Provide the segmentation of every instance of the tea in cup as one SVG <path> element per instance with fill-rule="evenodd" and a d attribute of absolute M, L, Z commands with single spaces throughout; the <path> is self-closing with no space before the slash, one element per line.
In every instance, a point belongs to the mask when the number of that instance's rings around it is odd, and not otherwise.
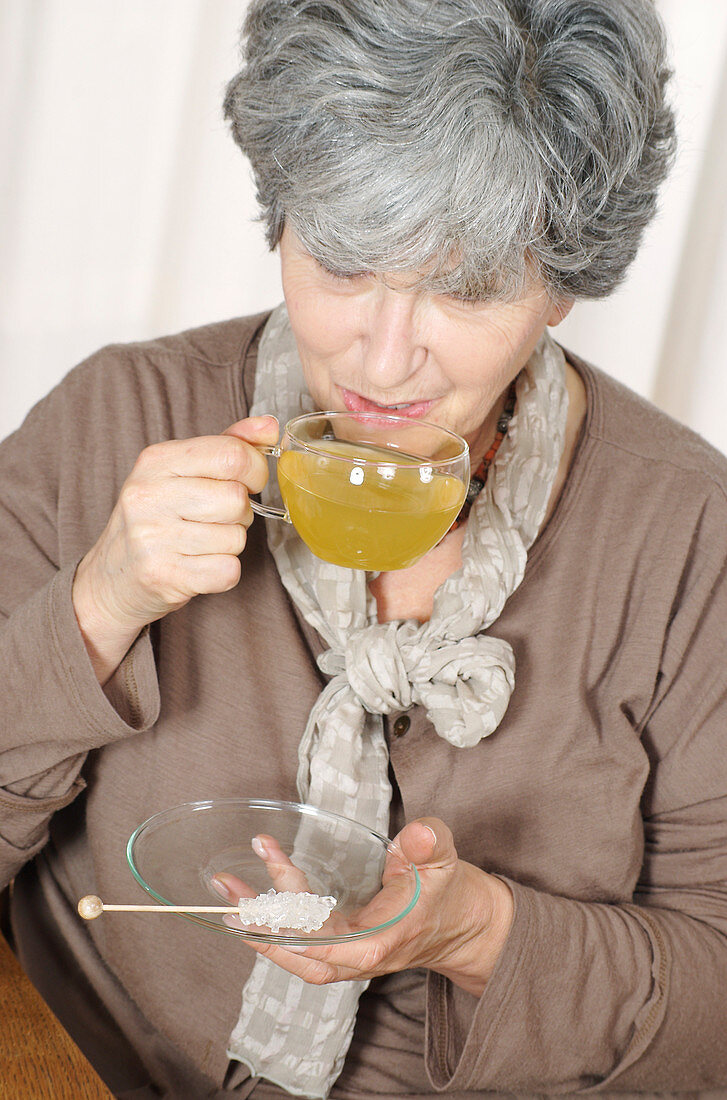
<path fill-rule="evenodd" d="M 469 449 L 466 441 L 448 429 L 412 418 L 342 412 L 324 412 L 301 415 L 287 423 L 279 446 L 259 448 L 278 460 L 277 476 L 285 510 L 251 502 L 255 513 L 291 522 L 314 555 L 339 566 L 380 572 L 405 568 L 418 560 L 439 542 L 455 521 L 465 497 L 470 475 Z"/>

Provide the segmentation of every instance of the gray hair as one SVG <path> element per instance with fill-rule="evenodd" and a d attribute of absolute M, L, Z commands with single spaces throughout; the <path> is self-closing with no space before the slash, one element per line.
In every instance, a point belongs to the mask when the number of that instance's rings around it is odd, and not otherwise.
<path fill-rule="evenodd" d="M 674 120 L 664 96 L 668 76 L 664 30 L 652 0 L 252 0 L 243 29 L 243 68 L 227 87 L 224 108 L 236 141 L 251 162 L 270 246 L 275 248 L 287 219 L 314 258 L 336 273 L 406 271 L 420 275 L 416 285 L 470 299 L 515 298 L 533 275 L 543 282 L 553 299 L 605 297 L 622 278 L 656 209 L 656 194 L 674 155 Z"/>

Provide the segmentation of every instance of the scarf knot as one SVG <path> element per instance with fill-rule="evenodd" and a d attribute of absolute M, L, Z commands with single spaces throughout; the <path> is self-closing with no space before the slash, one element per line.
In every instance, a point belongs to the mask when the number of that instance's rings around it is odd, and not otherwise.
<path fill-rule="evenodd" d="M 332 648 L 318 658 L 320 669 L 335 680 L 337 689 L 346 683 L 362 707 L 371 714 L 387 714 L 419 704 L 424 707 L 438 734 L 457 747 L 470 747 L 494 731 L 501 719 L 514 686 L 515 662 L 511 646 L 500 639 L 479 635 L 453 641 L 427 635 L 426 629 L 412 621 L 369 625 L 354 631 L 346 641 L 343 651 Z"/>
<path fill-rule="evenodd" d="M 409 677 L 413 654 L 407 636 L 411 634 L 412 623 L 389 622 L 384 624 L 373 624 L 353 632 L 347 640 L 345 648 L 345 670 L 352 690 L 366 710 L 372 713 L 389 714 L 394 710 L 410 708 L 412 702 L 412 684 Z"/>

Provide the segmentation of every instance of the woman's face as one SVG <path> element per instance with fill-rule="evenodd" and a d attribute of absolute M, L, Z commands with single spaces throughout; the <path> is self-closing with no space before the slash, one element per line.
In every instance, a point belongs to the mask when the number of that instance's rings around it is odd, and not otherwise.
<path fill-rule="evenodd" d="M 469 303 L 444 295 L 407 288 L 411 281 L 402 273 L 384 277 L 367 273 L 343 278 L 326 270 L 312 257 L 288 225 L 279 243 L 284 293 L 309 392 L 321 410 L 384 411 L 433 421 L 456 431 L 468 440 L 475 465 L 491 442 L 500 408 L 499 399 L 528 359 L 546 327 L 561 320 L 568 309 L 554 305 L 540 285 L 514 303 Z"/>

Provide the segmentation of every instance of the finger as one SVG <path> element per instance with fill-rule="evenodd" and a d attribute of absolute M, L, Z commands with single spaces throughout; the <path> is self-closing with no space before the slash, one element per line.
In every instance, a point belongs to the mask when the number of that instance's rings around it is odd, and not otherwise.
<path fill-rule="evenodd" d="M 196 477 L 241 482 L 250 488 L 251 492 L 260 492 L 267 480 L 267 460 L 254 444 L 233 435 L 220 434 L 213 436 L 203 436 L 182 440 L 173 440 L 151 445 L 142 452 L 135 465 L 133 478 L 143 484 L 156 482 L 170 476 L 184 478 Z"/>
<path fill-rule="evenodd" d="M 166 499 L 168 507 L 182 519 L 194 522 L 227 523 L 251 523 L 252 513 L 249 501 L 249 493 L 254 490 L 240 481 L 205 478 L 179 477 L 171 481 L 166 488 Z"/>
<path fill-rule="evenodd" d="M 324 985 L 338 981 L 356 979 L 358 972 L 327 963 L 327 961 L 307 956 L 310 948 L 293 945 L 286 946 L 249 940 L 245 942 L 258 953 L 288 972 L 311 984 Z"/>
<path fill-rule="evenodd" d="M 254 445 L 274 446 L 279 437 L 279 425 L 277 419 L 272 414 L 255 417 L 250 417 L 239 421 L 231 425 L 222 434 L 232 436 Z"/>
<path fill-rule="evenodd" d="M 221 480 L 237 481 L 244 485 L 251 493 L 259 493 L 268 481 L 268 464 L 264 453 L 258 449 L 254 442 L 249 442 L 237 436 L 222 434 L 216 437 L 211 457 L 212 463 L 208 476 L 215 477 Z"/>
<path fill-rule="evenodd" d="M 180 559 L 179 575 L 183 578 L 185 588 L 192 594 L 211 594 L 229 591 L 238 584 L 241 576 L 241 563 L 239 557 L 229 554 L 208 554 L 204 555 L 183 555 Z"/>
<path fill-rule="evenodd" d="M 263 943 L 256 941 L 252 945 L 257 951 L 285 969 L 314 984 L 326 984 L 330 982 L 352 980 L 365 981 L 392 971 L 407 968 L 409 956 L 400 956 L 397 937 L 384 934 L 360 941 L 333 945 L 317 944 L 313 935 L 306 946 Z"/>
<path fill-rule="evenodd" d="M 456 862 L 457 855 L 451 830 L 441 820 L 434 818 L 421 818 L 406 825 L 394 840 L 394 846 L 400 849 L 405 859 L 421 868 L 428 865 L 446 865 Z"/>
<path fill-rule="evenodd" d="M 256 854 L 265 862 L 267 870 L 275 889 L 279 891 L 304 892 L 311 892 L 311 887 L 304 873 L 298 869 L 284 852 L 275 838 L 265 834 L 258 834 L 252 841 L 252 847 Z"/>
<path fill-rule="evenodd" d="M 243 552 L 247 541 L 247 525 L 243 523 L 205 523 L 193 521 L 185 521 L 171 527 L 167 540 L 170 551 L 179 555 L 195 557 L 210 555 L 231 555 L 237 557 Z"/>
<path fill-rule="evenodd" d="M 218 872 L 209 881 L 220 897 L 229 902 L 236 905 L 241 898 L 253 898 L 257 896 L 256 892 L 238 877 L 226 872 Z"/>

